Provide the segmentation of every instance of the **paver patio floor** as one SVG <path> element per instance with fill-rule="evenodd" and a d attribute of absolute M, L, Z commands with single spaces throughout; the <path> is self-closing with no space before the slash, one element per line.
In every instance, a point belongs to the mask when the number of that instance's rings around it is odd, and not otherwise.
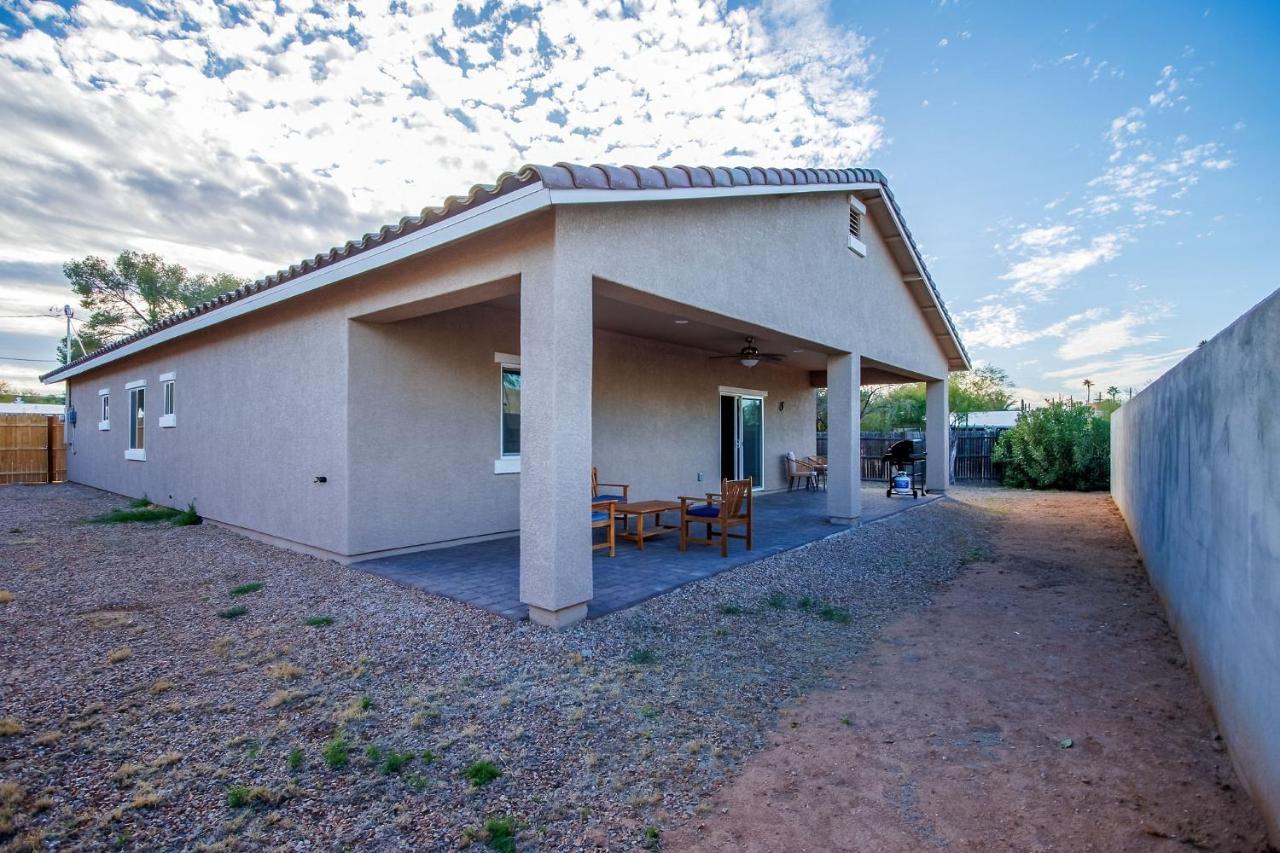
<path fill-rule="evenodd" d="M 597 550 L 594 559 L 594 597 L 589 606 L 588 618 L 594 618 L 632 606 L 657 595 L 735 567 L 830 536 L 843 529 L 828 522 L 825 492 L 796 491 L 763 495 L 755 499 L 754 550 L 747 552 L 742 540 L 731 540 L 729 557 L 721 558 L 719 546 L 693 545 L 680 554 L 677 530 L 646 541 L 642 552 L 630 541 L 618 540 L 615 558 Z M 375 559 L 353 564 L 353 568 L 469 604 L 514 620 L 527 618 L 527 607 L 519 601 L 519 538 L 513 537 Z M 933 501 L 937 496 L 886 498 L 883 487 L 863 489 L 863 524 Z M 678 512 L 663 514 L 664 523 L 677 523 Z"/>

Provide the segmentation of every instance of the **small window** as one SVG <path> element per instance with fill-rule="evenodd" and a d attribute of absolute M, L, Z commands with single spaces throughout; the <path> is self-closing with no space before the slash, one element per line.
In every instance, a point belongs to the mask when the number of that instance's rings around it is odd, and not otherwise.
<path fill-rule="evenodd" d="M 176 426 L 175 391 L 175 376 L 171 372 L 160 376 L 162 399 L 162 412 L 157 424 L 162 428 L 171 428 Z"/>
<path fill-rule="evenodd" d="M 520 411 L 521 375 L 519 366 L 503 365 L 501 376 L 501 456 L 506 457 L 518 457 L 520 453 Z"/>
<path fill-rule="evenodd" d="M 102 389 L 98 392 L 100 400 L 100 416 L 98 426 L 99 430 L 110 430 L 110 397 L 108 389 Z"/>
<path fill-rule="evenodd" d="M 853 194 L 848 197 L 849 204 L 848 243 L 849 249 L 860 256 L 865 257 L 867 252 L 866 246 L 862 239 L 863 219 L 866 213 L 866 205 Z"/>
<path fill-rule="evenodd" d="M 129 449 L 126 454 L 127 459 L 145 460 L 145 418 L 144 414 L 146 398 L 146 390 L 144 386 L 129 389 L 130 414 L 129 435 Z"/>

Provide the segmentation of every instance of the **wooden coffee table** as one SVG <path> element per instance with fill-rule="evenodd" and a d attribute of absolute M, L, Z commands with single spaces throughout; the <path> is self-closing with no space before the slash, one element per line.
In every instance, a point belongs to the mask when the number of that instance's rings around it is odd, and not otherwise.
<path fill-rule="evenodd" d="M 664 525 L 661 520 L 661 513 L 669 511 L 680 511 L 681 503 L 659 500 L 617 503 L 615 511 L 624 521 L 624 530 L 618 534 L 619 538 L 636 542 L 638 550 L 643 550 L 646 539 L 674 530 L 678 530 L 679 525 Z M 636 520 L 636 529 L 634 533 L 630 531 L 629 519 L 633 515 Z M 649 515 L 653 515 L 652 526 L 646 529 L 645 518 Z"/>

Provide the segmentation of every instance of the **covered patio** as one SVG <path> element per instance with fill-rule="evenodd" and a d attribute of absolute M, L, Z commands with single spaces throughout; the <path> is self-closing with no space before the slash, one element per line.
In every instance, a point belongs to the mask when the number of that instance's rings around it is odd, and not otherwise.
<path fill-rule="evenodd" d="M 649 598 L 730 569 L 839 533 L 844 529 L 829 523 L 826 492 L 799 490 L 758 496 L 755 500 L 755 550 L 747 551 L 741 541 L 732 541 L 728 558 L 722 558 L 718 547 L 691 544 L 686 552 L 680 553 L 678 530 L 647 540 L 643 552 L 631 542 L 619 539 L 615 558 L 597 550 L 593 562 L 594 597 L 588 604 L 588 618 L 595 618 L 636 605 Z M 520 602 L 520 537 L 506 538 L 363 561 L 352 567 L 434 594 L 457 600 L 514 620 L 528 618 L 528 606 Z M 936 498 L 886 497 L 883 488 L 862 489 L 862 522 L 874 521 L 928 503 Z M 663 520 L 674 524 L 679 513 L 671 512 Z"/>

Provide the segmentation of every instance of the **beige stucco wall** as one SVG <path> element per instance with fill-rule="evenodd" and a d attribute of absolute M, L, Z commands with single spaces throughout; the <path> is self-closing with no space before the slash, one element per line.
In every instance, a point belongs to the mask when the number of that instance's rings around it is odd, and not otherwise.
<path fill-rule="evenodd" d="M 350 502 L 349 447 L 368 445 L 358 428 L 366 417 L 393 417 L 402 399 L 393 386 L 380 384 L 377 369 L 352 378 L 348 360 L 350 318 L 416 302 L 428 304 L 492 281 L 507 279 L 545 262 L 551 245 L 551 218 L 544 216 L 493 235 L 290 300 L 145 351 L 72 379 L 68 390 L 79 417 L 68 450 L 68 479 L 132 497 L 146 495 L 160 503 L 184 507 L 191 500 L 204 517 L 335 554 L 350 554 L 348 505 L 357 507 L 357 519 L 367 514 L 358 503 Z M 126 460 L 128 395 L 123 386 L 137 378 L 148 380 L 147 461 Z M 159 374 L 177 372 L 177 428 L 159 429 Z M 98 388 L 112 390 L 112 429 L 97 431 Z M 386 389 L 385 396 L 348 407 L 348 392 L 351 385 Z M 328 478 L 324 485 L 314 483 L 316 475 Z M 357 433 L 347 440 L 351 421 Z"/>
<path fill-rule="evenodd" d="M 946 378 L 948 368 L 943 352 L 907 288 L 871 216 L 863 217 L 863 239 L 869 251 L 864 259 L 847 249 L 848 195 L 839 192 L 670 203 L 664 202 L 576 206 L 559 211 L 556 218 L 556 252 L 566 268 L 589 269 L 594 275 L 673 300 L 890 364 L 929 378 Z"/>
<path fill-rule="evenodd" d="M 519 317 L 515 311 L 480 305 L 388 324 L 351 323 L 350 445 L 351 553 L 361 554 L 513 532 L 519 527 L 519 474 L 494 474 L 498 454 L 500 366 L 494 353 L 519 354 Z M 732 362 L 708 360 L 706 352 L 595 330 L 593 365 L 593 460 L 604 480 L 628 482 L 635 498 L 667 498 L 717 489 L 719 474 L 719 387 L 747 387 L 768 393 L 764 411 L 766 489 L 784 488 L 781 458 L 789 449 L 802 456 L 814 452 L 815 397 L 806 372 L 764 365 L 750 371 Z"/>
<path fill-rule="evenodd" d="M 328 550 L 345 548 L 347 524 L 345 478 L 346 344 L 333 298 L 312 299 L 311 310 L 293 313 L 274 308 L 225 327 L 156 348 L 71 382 L 71 401 L 77 412 L 77 426 L 69 432 L 68 479 L 133 497 L 146 495 L 156 502 L 183 507 L 190 502 L 206 517 Z M 146 379 L 145 441 L 146 461 L 125 460 L 129 439 L 129 399 L 125 384 Z M 174 372 L 177 427 L 160 429 L 161 397 L 160 374 Z M 98 431 L 98 389 L 111 390 L 111 430 Z M 320 487 L 312 482 L 316 475 L 328 476 L 330 483 Z"/>
<path fill-rule="evenodd" d="M 1115 411 L 1111 419 L 1111 493 L 1132 534 L 1151 581 L 1211 703 L 1240 776 L 1268 820 L 1273 842 L 1280 843 L 1280 420 L 1276 403 L 1280 395 L 1280 291 L 1275 292 Z"/>
<path fill-rule="evenodd" d="M 132 496 L 144 494 L 179 507 L 192 500 L 206 517 L 345 556 L 512 531 L 518 526 L 519 475 L 495 475 L 499 375 L 493 352 L 520 352 L 520 321 L 514 312 L 467 306 L 517 284 L 567 279 L 589 283 L 593 276 L 930 377 L 946 376 L 946 360 L 868 216 L 863 225 L 869 256 L 861 259 L 846 248 L 847 202 L 843 193 L 745 199 L 566 207 L 230 321 L 76 377 L 70 390 L 80 418 L 68 459 L 69 479 Z M 805 372 L 763 365 L 747 373 L 732 362 L 709 362 L 703 352 L 598 331 L 594 334 L 592 459 L 607 480 L 627 479 L 638 497 L 664 497 L 710 489 L 719 477 L 719 385 L 765 389 L 766 488 L 782 487 L 780 455 L 813 451 L 813 397 Z M 126 461 L 125 382 L 146 377 L 149 395 L 147 462 Z M 158 429 L 159 373 L 178 374 L 178 427 Z M 116 415 L 109 433 L 96 431 L 97 391 L 110 386 Z"/>

